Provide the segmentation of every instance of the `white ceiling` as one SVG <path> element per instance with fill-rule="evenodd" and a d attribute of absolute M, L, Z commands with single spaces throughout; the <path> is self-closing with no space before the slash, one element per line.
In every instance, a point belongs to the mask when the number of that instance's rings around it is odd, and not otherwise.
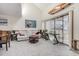
<path fill-rule="evenodd" d="M 56 3 L 33 3 L 42 11 L 43 11 L 48 7 L 52 5 L 52 8 L 56 6 L 58 4 Z"/>
<path fill-rule="evenodd" d="M 0 3 L 0 15 L 4 15 L 15 16 L 21 16 L 22 12 L 21 5 L 21 3 Z M 56 4 L 54 3 L 33 3 L 34 5 L 42 11 L 44 11 L 47 7 L 52 5 L 53 8 Z"/>
<path fill-rule="evenodd" d="M 21 4 L 17 3 L 0 3 L 0 15 L 4 15 L 15 16 L 21 16 Z"/>

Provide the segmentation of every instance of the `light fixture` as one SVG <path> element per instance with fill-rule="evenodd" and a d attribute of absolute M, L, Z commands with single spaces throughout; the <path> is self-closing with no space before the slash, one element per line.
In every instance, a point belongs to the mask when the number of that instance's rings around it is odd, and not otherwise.
<path fill-rule="evenodd" d="M 62 3 L 60 4 L 59 4 L 55 7 L 54 8 L 49 10 L 48 14 L 54 14 L 60 11 L 70 5 L 72 4 L 70 3 Z"/>
<path fill-rule="evenodd" d="M 60 9 L 62 7 L 58 6 L 54 9 Z"/>

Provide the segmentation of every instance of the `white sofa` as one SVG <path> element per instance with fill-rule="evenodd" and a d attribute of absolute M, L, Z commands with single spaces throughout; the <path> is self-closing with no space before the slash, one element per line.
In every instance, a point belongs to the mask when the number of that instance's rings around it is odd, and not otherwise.
<path fill-rule="evenodd" d="M 25 30 L 20 30 L 16 33 L 18 33 L 17 36 L 17 40 L 19 41 L 28 40 L 28 38 L 27 34 Z"/>
<path fill-rule="evenodd" d="M 29 35 L 30 36 L 37 32 L 36 30 L 20 30 L 16 32 L 18 33 L 17 37 L 18 41 L 28 40 L 29 39 Z"/>
<path fill-rule="evenodd" d="M 28 37 L 25 35 L 22 36 L 20 35 L 17 36 L 18 41 L 24 40 L 28 40 Z"/>

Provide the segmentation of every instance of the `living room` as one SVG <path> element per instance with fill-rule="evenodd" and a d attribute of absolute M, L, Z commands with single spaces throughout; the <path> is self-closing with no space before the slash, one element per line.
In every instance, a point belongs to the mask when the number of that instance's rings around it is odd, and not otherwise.
<path fill-rule="evenodd" d="M 75 44 L 71 41 L 74 41 L 75 38 L 78 42 L 77 38 L 78 40 L 78 17 L 79 13 L 78 12 L 79 8 L 75 6 L 79 6 L 79 5 L 77 2 L 76 4 L 74 3 L 70 4 L 72 3 L 0 3 L 0 32 L 2 34 L 1 37 L 3 36 L 3 38 L 5 34 L 9 36 L 6 36 L 11 39 L 9 42 L 10 47 L 8 47 L 3 44 L 0 45 L 2 45 L 0 49 L 0 55 L 6 55 L 4 56 L 11 55 L 16 55 L 14 56 L 23 55 L 34 55 L 32 56 L 36 55 L 41 56 L 39 55 L 59 55 L 57 56 L 62 55 L 79 55 L 79 54 L 75 53 L 71 50 L 68 49 L 72 49 L 71 48 L 75 50 L 78 48 L 74 46 Z M 58 23 L 53 25 L 50 24 L 53 24 L 53 21 L 51 22 L 51 20 L 55 20 L 59 19 L 57 20 L 61 19 L 61 21 L 59 22 L 55 21 Z M 62 30 L 60 26 L 58 27 L 61 29 L 57 30 L 57 31 L 56 30 L 57 29 L 53 26 L 56 25 L 55 26 L 58 24 L 62 26 L 63 30 Z M 62 20 L 63 19 L 67 21 L 66 24 L 64 24 L 68 26 L 65 26 L 62 24 L 66 22 L 63 22 Z M 60 36 L 61 34 L 62 38 L 59 40 L 58 36 L 56 38 L 56 35 Z M 56 12 L 52 10 L 56 8 L 57 9 L 59 10 Z M 64 31 L 65 27 L 67 27 L 66 29 L 67 31 L 65 34 Z M 53 35 L 48 35 L 53 32 L 50 31 L 53 31 L 54 29 Z M 62 8 L 60 8 L 61 4 L 63 6 L 64 4 L 64 7 Z M 59 49 L 61 49 L 61 55 L 60 52 L 58 50 Z M 67 37 L 66 38 L 65 35 L 66 37 L 66 33 L 67 33 Z M 45 50 L 43 52 L 43 49 L 47 49 Z M 65 52 L 65 48 L 66 50 L 68 52 Z M 74 23 L 73 20 L 73 19 L 75 19 Z M 55 33 L 55 30 L 57 32 L 58 33 Z M 9 34 L 11 34 L 10 38 L 9 35 Z M 63 36 L 64 38 L 65 36 L 65 38 L 63 40 Z M 49 22 L 49 23 L 47 22 L 48 20 Z M 32 41 L 30 40 L 31 38 L 32 40 Z M 6 45 L 8 44 L 6 43 L 5 43 Z M 54 12 L 55 14 L 52 13 Z M 53 53 L 50 52 L 52 51 Z M 42 30 L 42 34 L 41 32 Z M 39 39 L 38 37 L 39 35 Z M 60 31 L 60 34 L 59 32 Z M 31 44 L 32 43 L 34 44 Z M 53 49 L 54 48 L 56 49 Z M 57 54 L 56 53 L 57 51 Z"/>

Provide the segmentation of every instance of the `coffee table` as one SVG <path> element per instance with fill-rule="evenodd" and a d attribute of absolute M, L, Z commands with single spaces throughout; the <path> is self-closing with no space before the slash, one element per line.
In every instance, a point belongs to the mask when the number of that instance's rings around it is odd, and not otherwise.
<path fill-rule="evenodd" d="M 29 42 L 32 43 L 36 43 L 40 40 L 37 39 L 39 39 L 37 35 L 33 35 L 29 37 Z"/>

